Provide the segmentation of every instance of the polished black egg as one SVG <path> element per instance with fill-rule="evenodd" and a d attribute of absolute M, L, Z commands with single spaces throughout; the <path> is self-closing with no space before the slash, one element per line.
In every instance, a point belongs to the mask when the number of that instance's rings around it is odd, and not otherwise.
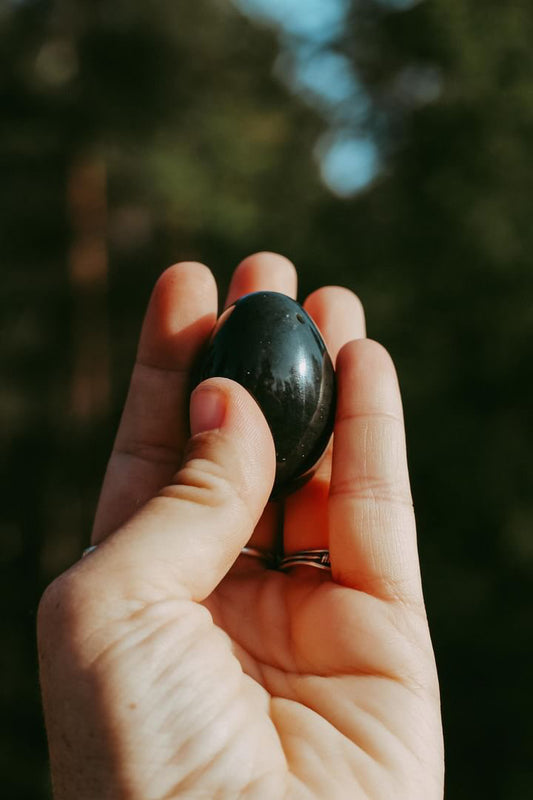
<path fill-rule="evenodd" d="M 335 409 L 335 377 L 332 363 L 321 335 L 311 318 L 297 302 L 280 293 L 261 291 L 244 296 L 222 314 L 196 370 L 194 384 L 216 375 L 233 379 L 245 387 L 257 401 L 271 429 L 276 450 L 276 474 L 273 495 L 279 495 L 296 488 L 309 477 L 328 444 L 333 428 Z"/>

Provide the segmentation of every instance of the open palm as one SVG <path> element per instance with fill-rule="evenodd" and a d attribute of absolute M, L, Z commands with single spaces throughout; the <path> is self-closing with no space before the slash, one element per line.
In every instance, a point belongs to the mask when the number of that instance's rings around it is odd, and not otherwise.
<path fill-rule="evenodd" d="M 443 760 L 437 680 L 421 590 L 399 394 L 392 361 L 380 345 L 364 339 L 364 320 L 359 300 L 347 290 L 327 286 L 310 296 L 305 305 L 322 331 L 337 366 L 339 393 L 334 441 L 313 480 L 281 503 L 266 503 L 273 482 L 274 456 L 271 436 L 256 403 L 239 385 L 215 378 L 195 391 L 191 409 L 192 439 L 187 443 L 187 372 L 216 319 L 216 290 L 211 274 L 199 264 L 180 264 L 165 273 L 157 284 L 146 317 L 127 403 L 102 491 L 92 540 L 102 546 L 51 585 L 40 606 L 41 675 L 56 798 L 129 798 L 146 800 L 168 798 L 350 798 L 438 800 L 443 794 Z M 295 296 L 295 270 L 282 256 L 259 254 L 245 260 L 235 272 L 226 303 L 252 290 L 271 289 Z M 285 554 L 313 548 L 330 549 L 332 572 L 301 566 L 282 573 L 239 551 L 246 543 L 269 553 L 281 543 Z"/>

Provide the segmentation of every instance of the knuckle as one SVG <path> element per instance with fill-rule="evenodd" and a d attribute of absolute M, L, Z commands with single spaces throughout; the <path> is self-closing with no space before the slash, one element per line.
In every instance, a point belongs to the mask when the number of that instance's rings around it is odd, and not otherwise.
<path fill-rule="evenodd" d="M 162 490 L 163 495 L 191 501 L 197 504 L 216 508 L 237 506 L 240 513 L 251 517 L 246 487 L 247 483 L 237 449 L 232 441 L 219 431 L 208 431 L 195 436 L 189 441 L 183 466 L 175 475 L 171 484 Z"/>
<path fill-rule="evenodd" d="M 186 465 L 177 473 L 176 482 L 180 487 L 196 490 L 197 495 L 202 496 L 204 500 L 203 504 L 213 506 L 224 505 L 234 493 L 234 485 L 219 465 L 210 460 L 203 458 L 195 458 L 188 461 Z"/>
<path fill-rule="evenodd" d="M 37 627 L 39 636 L 54 637 L 64 628 L 65 621 L 70 615 L 70 610 L 74 603 L 74 595 L 71 582 L 67 572 L 57 578 L 47 586 L 41 597 L 37 611 Z"/>
<path fill-rule="evenodd" d="M 37 621 L 39 630 L 47 626 L 49 621 L 58 611 L 60 604 L 60 598 L 58 597 L 56 585 L 57 578 L 56 580 L 47 586 L 40 599 L 37 610 Z"/>
<path fill-rule="evenodd" d="M 37 624 L 39 632 L 45 632 L 53 637 L 58 636 L 62 630 L 70 629 L 74 623 L 82 623 L 86 616 L 90 616 L 92 608 L 101 601 L 101 579 L 94 575 L 94 570 L 88 565 L 80 561 L 64 573 L 59 576 L 47 586 L 42 595 L 37 610 Z"/>
<path fill-rule="evenodd" d="M 410 488 L 399 481 L 389 480 L 380 476 L 367 475 L 338 481 L 331 489 L 331 495 L 337 497 L 346 497 L 350 499 L 368 501 L 376 504 L 387 503 L 412 508 L 413 504 Z"/>

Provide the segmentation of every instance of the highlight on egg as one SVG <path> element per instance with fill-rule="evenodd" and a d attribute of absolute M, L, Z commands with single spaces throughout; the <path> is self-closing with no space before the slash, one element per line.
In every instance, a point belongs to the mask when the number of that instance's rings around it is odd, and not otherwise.
<path fill-rule="evenodd" d="M 297 488 L 311 476 L 327 446 L 333 430 L 336 392 L 333 364 L 318 328 L 302 306 L 287 296 L 276 292 L 259 291 L 242 297 L 221 315 L 195 370 L 193 386 L 210 377 L 226 377 L 237 381 L 251 393 L 262 410 L 272 433 L 276 451 L 276 473 L 273 496 L 279 496 Z"/>

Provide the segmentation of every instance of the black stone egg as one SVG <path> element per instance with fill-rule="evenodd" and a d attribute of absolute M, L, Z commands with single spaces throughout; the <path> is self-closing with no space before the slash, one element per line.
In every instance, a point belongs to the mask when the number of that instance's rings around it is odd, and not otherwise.
<path fill-rule="evenodd" d="M 276 450 L 276 473 L 273 496 L 278 496 L 296 489 L 311 476 L 328 443 L 333 430 L 335 410 L 335 376 L 332 363 L 321 335 L 311 318 L 297 302 L 280 293 L 261 291 L 244 296 L 222 314 L 195 371 L 194 385 L 210 377 L 220 376 L 235 380 L 250 392 L 262 410 L 272 433 Z"/>

